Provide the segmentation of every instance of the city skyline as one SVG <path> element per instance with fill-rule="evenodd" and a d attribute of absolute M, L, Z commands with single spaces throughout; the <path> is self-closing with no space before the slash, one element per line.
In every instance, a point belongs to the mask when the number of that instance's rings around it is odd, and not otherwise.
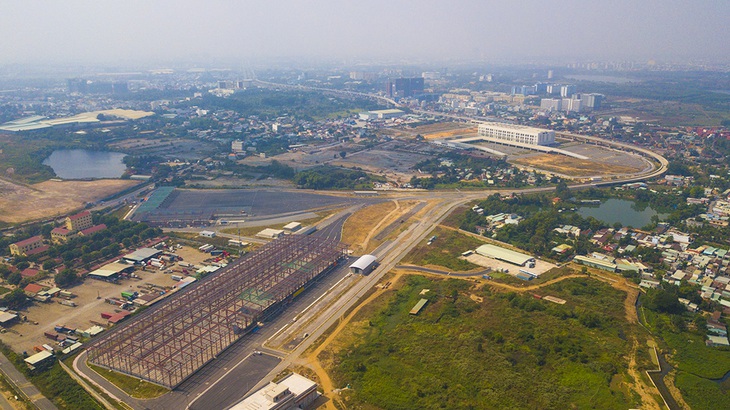
<path fill-rule="evenodd" d="M 0 4 L 0 32 L 6 40 L 0 44 L 0 64 L 167 64 L 183 62 L 240 63 L 278 59 L 388 61 L 487 61 L 494 62 L 587 59 L 649 61 L 690 61 L 696 59 L 713 62 L 726 62 L 729 56 L 725 45 L 730 34 L 723 24 L 730 15 L 730 4 L 719 1 L 687 2 L 683 1 L 603 2 L 562 1 L 558 3 L 529 1 L 516 4 L 486 1 L 462 1 L 455 4 L 434 1 L 389 3 L 381 0 L 352 4 L 330 1 L 309 5 L 289 0 L 242 5 L 235 2 L 163 1 L 110 3 L 73 0 L 62 3 L 29 2 Z"/>

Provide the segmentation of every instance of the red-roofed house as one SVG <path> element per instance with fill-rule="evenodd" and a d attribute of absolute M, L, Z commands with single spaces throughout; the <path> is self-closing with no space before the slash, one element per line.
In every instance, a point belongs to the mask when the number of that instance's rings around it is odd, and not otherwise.
<path fill-rule="evenodd" d="M 106 229 L 108 227 L 104 224 L 98 224 L 100 225 L 95 225 L 89 228 L 80 231 L 78 235 L 85 236 L 91 235 L 102 230 Z"/>
<path fill-rule="evenodd" d="M 9 245 L 9 248 L 12 255 L 25 256 L 29 255 L 31 251 L 35 250 L 44 246 L 43 243 L 43 238 L 39 235 L 40 236 L 35 236 L 13 244 Z M 37 251 L 32 253 L 38 253 Z"/>
<path fill-rule="evenodd" d="M 24 289 L 25 292 L 31 296 L 34 296 L 39 292 L 43 290 L 42 286 L 35 283 L 29 283 Z"/>
<path fill-rule="evenodd" d="M 21 276 L 30 278 L 36 276 L 39 272 L 39 270 L 37 269 L 31 268 L 27 268 L 22 271 L 21 272 Z"/>
<path fill-rule="evenodd" d="M 87 210 L 80 213 L 66 217 L 65 224 L 66 228 L 70 231 L 80 231 L 92 227 L 93 223 L 91 213 Z"/>

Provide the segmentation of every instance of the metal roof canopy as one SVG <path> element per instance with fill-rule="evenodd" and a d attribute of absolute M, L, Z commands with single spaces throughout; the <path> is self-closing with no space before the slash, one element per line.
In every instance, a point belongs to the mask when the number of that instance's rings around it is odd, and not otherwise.
<path fill-rule="evenodd" d="M 475 252 L 480 255 L 485 256 L 522 266 L 529 261 L 535 259 L 532 256 L 489 244 L 485 244 L 478 247 Z"/>
<path fill-rule="evenodd" d="M 93 342 L 89 350 L 89 358 L 92 363 L 170 388 L 177 386 L 241 337 L 247 328 L 258 321 L 269 307 L 287 298 L 316 276 L 336 265 L 339 260 L 346 256 L 345 249 L 337 240 L 319 237 L 294 235 L 269 243 L 247 257 L 240 259 L 199 282 L 198 286 L 189 286 L 160 304 L 154 306 Z"/>
<path fill-rule="evenodd" d="M 354 263 L 350 265 L 350 268 L 354 268 L 362 270 L 366 269 L 374 263 L 377 259 L 374 255 L 371 255 L 367 254 L 369 255 L 364 255 L 357 259 Z"/>

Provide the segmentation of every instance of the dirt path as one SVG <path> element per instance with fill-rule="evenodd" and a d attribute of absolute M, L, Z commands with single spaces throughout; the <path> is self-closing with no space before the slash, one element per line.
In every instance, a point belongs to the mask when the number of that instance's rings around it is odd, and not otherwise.
<path fill-rule="evenodd" d="M 324 408 L 330 410 L 338 410 L 333 401 L 338 401 L 343 409 L 347 407 L 339 400 L 339 396 L 335 391 L 335 387 L 328 373 L 322 366 L 318 358 L 319 354 L 332 344 L 332 343 L 360 310 L 369 304 L 388 289 L 380 288 L 365 300 L 354 308 L 347 316 L 342 319 L 336 327 L 314 351 L 304 358 L 302 365 L 306 366 L 312 369 L 318 376 L 326 397 L 330 399 L 325 404 Z M 388 281 L 394 284 L 403 276 L 403 272 L 394 272 L 394 276 Z"/>
<path fill-rule="evenodd" d="M 400 209 L 400 201 L 396 200 L 391 201 L 395 204 L 395 209 L 388 213 L 384 218 L 380 219 L 378 223 L 371 229 L 363 240 L 360 245 L 361 249 L 366 250 L 371 239 L 371 238 L 377 234 L 382 226 L 385 225 L 386 221 L 390 221 L 392 217 L 398 213 Z"/>
<path fill-rule="evenodd" d="M 657 389 L 651 386 L 646 383 L 642 382 L 643 378 L 638 368 L 636 357 L 639 346 L 638 340 L 634 337 L 627 370 L 628 374 L 633 381 L 634 382 L 629 381 L 628 383 L 631 389 L 641 397 L 642 405 L 642 409 L 660 410 L 662 406 L 655 400 L 655 394 L 659 393 Z"/>

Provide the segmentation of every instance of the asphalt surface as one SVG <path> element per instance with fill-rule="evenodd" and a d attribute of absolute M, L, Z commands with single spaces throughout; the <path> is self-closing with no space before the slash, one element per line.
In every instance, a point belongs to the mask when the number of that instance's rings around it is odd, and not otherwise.
<path fill-rule="evenodd" d="M 50 400 L 43 396 L 37 388 L 21 373 L 17 370 L 13 364 L 9 361 L 5 355 L 0 353 L 0 370 L 9 382 L 21 390 L 31 401 L 35 406 L 41 410 L 57 410 L 57 408 Z"/>
<path fill-rule="evenodd" d="M 194 410 L 225 409 L 232 406 L 240 401 L 242 392 L 246 392 L 269 373 L 282 360 L 278 357 L 266 354 L 257 355 L 255 353 L 231 369 L 222 382 L 217 383 L 208 390 L 199 396 L 190 404 L 189 409 Z"/>
<path fill-rule="evenodd" d="M 223 211 L 236 212 L 244 211 L 251 215 L 257 216 L 282 214 L 341 204 L 353 204 L 363 199 L 348 197 L 317 194 L 304 191 L 264 190 L 179 190 L 175 192 L 176 196 L 172 202 L 163 208 L 179 211 L 193 211 L 208 210 L 212 212 L 219 212 Z"/>

